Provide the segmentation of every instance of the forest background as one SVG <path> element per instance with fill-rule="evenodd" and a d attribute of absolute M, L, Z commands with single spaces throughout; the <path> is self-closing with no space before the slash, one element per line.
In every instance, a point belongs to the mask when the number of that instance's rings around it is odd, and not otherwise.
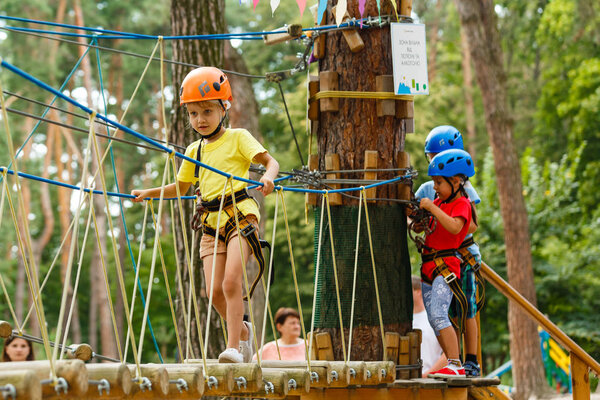
<path fill-rule="evenodd" d="M 596 359 L 600 359 L 600 276 L 600 218 L 598 185 L 600 180 L 600 10 L 592 0 L 536 1 L 496 1 L 496 11 L 508 79 L 508 91 L 514 126 L 514 134 L 521 161 L 524 194 L 529 215 L 538 308 Z M 411 153 L 413 165 L 421 172 L 415 186 L 427 180 L 423 143 L 428 131 L 436 125 L 449 124 L 460 128 L 476 161 L 477 173 L 473 181 L 483 201 L 478 208 L 480 227 L 476 235 L 485 261 L 505 277 L 503 229 L 499 208 L 493 161 L 486 133 L 482 101 L 464 49 L 459 20 L 452 1 L 414 1 L 414 18 L 427 26 L 430 95 L 415 99 L 415 133 L 407 137 L 407 150 Z M 156 35 L 170 35 L 168 0 L 57 2 L 4 0 L 0 14 Z M 35 120 L 10 114 L 13 140 L 19 147 L 33 131 L 18 164 L 22 171 L 74 184 L 79 182 L 87 135 L 44 123 L 34 128 Z M 93 48 L 65 88 L 70 95 L 102 112 L 106 101 L 109 117 L 120 118 L 148 60 Z M 0 57 L 57 88 L 64 82 L 84 48 L 77 45 L 6 30 L 31 24 L 0 20 Z M 40 275 L 47 273 L 72 217 L 64 210 L 72 209 L 77 197 L 68 190 L 22 180 Z M 102 339 L 113 332 L 102 294 L 100 268 L 95 239 L 88 241 L 70 342 L 87 342 L 104 354 Z M 301 166 L 278 88 L 262 79 L 252 81 L 259 108 L 259 130 L 265 145 L 287 171 Z M 312 16 L 307 9 L 301 18 L 296 2 L 284 0 L 272 16 L 269 2 L 263 0 L 253 12 L 252 3 L 227 0 L 225 9 L 228 32 L 268 31 L 293 22 L 312 27 Z M 286 195 L 305 322 L 309 325 L 313 288 L 314 227 L 312 213 L 305 224 L 304 195 Z M 165 154 L 114 142 L 114 157 L 120 191 L 160 184 Z M 163 137 L 165 125 L 161 115 L 160 64 L 153 61 L 123 123 L 151 137 Z M 489 371 L 508 360 L 507 300 L 488 285 L 488 304 L 482 315 L 484 370 Z M 0 269 L 20 320 L 28 312 L 27 286 L 16 243 L 15 230 L 5 208 L 0 231 Z M 252 75 L 292 68 L 305 48 L 299 41 L 266 47 L 261 41 L 230 41 Z M 158 351 L 167 361 L 175 358 L 176 341 L 161 273 L 154 278 L 151 319 L 159 350 L 155 351 L 149 334 L 145 336 L 143 362 L 158 362 Z M 303 155 L 308 155 L 309 139 L 306 121 L 306 70 L 281 82 Z M 134 289 L 133 257 L 137 259 L 144 208 L 123 200 L 131 248 L 129 253 L 125 235 L 119 234 L 119 247 L 129 295 Z M 271 307 L 296 306 L 285 234 L 282 229 L 274 244 L 277 280 L 271 291 Z M 62 285 L 58 269 L 51 274 L 43 299 L 52 338 L 57 323 Z M 4 69 L 1 77 L 5 90 L 49 104 L 49 94 Z M 149 56 L 156 43 L 142 40 L 99 40 L 99 45 Z M 9 96 L 9 107 L 41 116 L 44 106 Z M 151 264 L 154 229 L 150 222 L 146 236 L 140 266 Z M 50 117 L 86 129 L 86 120 L 53 111 Z M 165 260 L 173 260 L 173 242 L 168 233 L 161 236 Z M 266 198 L 267 239 L 271 233 L 274 198 Z M 115 221 L 121 220 L 119 202 L 111 199 L 111 214 Z M 0 319 L 11 320 L 8 305 L 2 296 Z M 112 167 L 105 169 L 110 191 L 116 188 Z M 171 287 L 175 287 L 175 264 L 167 262 Z M 167 87 L 163 92 L 168 106 L 177 91 Z M 138 302 L 133 326 L 141 325 L 142 307 Z M 417 272 L 419 264 L 416 252 L 411 248 L 412 269 Z M 140 268 L 142 287 L 148 283 L 148 268 Z M 9 165 L 9 155 L 0 154 L 0 165 Z M 108 270 L 114 272 L 114 260 L 107 256 Z M 161 221 L 165 228 L 171 224 L 169 214 Z M 169 43 L 165 44 L 165 58 L 171 58 Z M 66 103 L 57 100 L 58 107 L 70 109 Z M 5 134 L 1 133 L 0 144 L 6 146 Z M 86 90 L 86 78 L 93 89 L 91 93 Z M 118 304 L 116 285 L 111 290 Z M 169 84 L 169 66 L 164 73 Z M 27 328 L 36 333 L 35 324 Z"/>

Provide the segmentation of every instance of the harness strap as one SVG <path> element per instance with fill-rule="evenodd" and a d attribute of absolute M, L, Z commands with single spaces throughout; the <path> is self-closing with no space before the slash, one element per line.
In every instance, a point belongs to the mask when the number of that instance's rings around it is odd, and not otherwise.
<path fill-rule="evenodd" d="M 424 274 L 421 274 L 423 281 L 431 285 L 434 279 L 439 275 L 441 275 L 451 290 L 454 296 L 453 300 L 457 308 L 457 317 L 458 321 L 451 319 L 452 325 L 462 333 L 465 331 L 466 323 L 467 299 L 461 287 L 460 281 L 454 273 L 450 271 L 442 257 L 437 257 L 432 260 L 436 263 L 436 267 L 432 274 L 431 279 Z M 451 255 L 455 256 L 455 252 Z"/>
<path fill-rule="evenodd" d="M 265 247 L 271 251 L 271 245 L 265 240 L 261 240 L 256 227 L 249 222 L 244 214 L 238 210 L 238 218 L 240 226 L 240 233 L 247 241 L 250 246 L 251 251 L 259 266 L 259 271 L 249 289 L 249 293 L 242 300 L 247 301 L 251 297 L 265 270 L 265 259 L 261 249 Z M 203 233 L 213 237 L 217 240 L 222 241 L 227 244 L 231 236 L 236 230 L 235 216 L 231 216 L 227 221 L 224 228 L 225 230 L 224 235 L 218 234 L 216 229 L 203 224 Z M 272 283 L 274 279 L 274 270 L 272 269 L 270 278 Z"/>
<path fill-rule="evenodd" d="M 220 208 L 221 199 L 222 198 L 218 197 L 210 201 L 202 201 L 201 204 L 203 208 L 204 206 L 205 211 L 213 212 L 217 212 Z M 242 189 L 234 193 L 235 198 L 235 202 L 238 203 L 244 200 L 251 198 L 246 189 Z M 223 210 L 233 206 L 233 199 L 231 195 L 229 195 L 225 198 L 223 206 Z"/>
<path fill-rule="evenodd" d="M 437 258 L 450 257 L 455 257 L 456 255 L 456 249 L 443 249 L 445 250 L 440 250 L 429 253 L 421 254 L 422 261 L 423 263 L 433 261 Z"/>

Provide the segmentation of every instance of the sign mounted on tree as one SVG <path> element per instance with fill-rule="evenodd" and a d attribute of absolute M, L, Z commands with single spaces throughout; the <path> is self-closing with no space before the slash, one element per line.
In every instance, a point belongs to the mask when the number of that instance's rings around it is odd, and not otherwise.
<path fill-rule="evenodd" d="M 391 23 L 391 29 L 393 72 L 395 94 L 405 94 L 410 95 L 429 94 L 429 87 L 427 66 L 425 28 L 424 24 Z"/>

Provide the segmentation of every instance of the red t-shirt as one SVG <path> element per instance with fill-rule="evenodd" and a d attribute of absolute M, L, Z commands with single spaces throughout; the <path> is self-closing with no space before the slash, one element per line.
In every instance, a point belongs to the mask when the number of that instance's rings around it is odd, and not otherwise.
<path fill-rule="evenodd" d="M 458 248 L 465 239 L 472 217 L 472 213 L 470 201 L 465 197 L 461 197 L 449 203 L 443 203 L 439 198 L 434 200 L 434 204 L 451 217 L 460 217 L 465 220 L 465 224 L 459 233 L 454 235 L 449 232 L 438 222 L 434 231 L 425 238 L 425 245 L 435 250 L 454 249 Z M 444 257 L 444 261 L 448 266 L 450 271 L 455 273 L 456 276 L 460 278 L 460 260 L 456 257 Z M 435 270 L 436 266 L 434 261 L 430 261 L 422 264 L 422 273 L 430 278 L 433 271 Z"/>

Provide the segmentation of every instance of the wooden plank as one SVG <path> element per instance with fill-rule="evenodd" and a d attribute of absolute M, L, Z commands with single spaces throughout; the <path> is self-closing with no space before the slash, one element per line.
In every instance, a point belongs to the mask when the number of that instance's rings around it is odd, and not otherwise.
<path fill-rule="evenodd" d="M 377 117 L 392 116 L 396 116 L 396 101 L 393 99 L 385 100 L 377 99 L 376 102 Z M 376 75 L 376 92 L 387 92 L 394 93 L 393 75 Z"/>
<path fill-rule="evenodd" d="M 419 387 L 420 383 L 414 380 L 398 379 L 392 383 L 388 384 L 388 387 L 397 388 L 408 388 Z"/>
<path fill-rule="evenodd" d="M 410 118 L 412 119 L 403 119 L 403 123 L 405 130 L 404 128 L 405 133 L 414 133 L 414 119 Z"/>
<path fill-rule="evenodd" d="M 0 320 L 0 338 L 7 339 L 12 335 L 12 327 L 10 323 L 6 321 Z"/>
<path fill-rule="evenodd" d="M 571 369 L 571 376 L 572 384 L 573 400 L 579 400 L 590 399 L 589 367 L 576 355 L 572 352 L 570 353 Z"/>
<path fill-rule="evenodd" d="M 325 155 L 325 169 L 330 171 L 333 170 L 340 170 L 340 157 L 338 154 L 330 153 Z M 329 199 L 330 205 L 334 206 L 342 204 L 342 197 L 341 193 L 329 193 Z M 339 174 L 335 173 L 330 174 L 326 174 L 326 179 L 339 179 Z M 331 184 L 330 186 L 335 189 L 341 188 L 339 184 Z"/>
<path fill-rule="evenodd" d="M 483 377 L 481 378 L 471 378 L 472 385 L 480 387 L 485 386 L 496 386 L 500 384 L 500 378 L 496 377 L 492 378 L 487 378 Z"/>
<path fill-rule="evenodd" d="M 466 387 L 449 387 L 448 389 L 444 389 L 442 390 L 443 398 L 445 400 L 468 400 L 468 388 Z"/>
<path fill-rule="evenodd" d="M 365 153 L 364 169 L 376 169 L 378 165 L 378 150 L 366 150 Z M 367 198 L 376 198 L 377 194 L 377 187 L 366 189 L 365 194 Z M 377 179 L 377 172 L 364 172 L 364 180 L 373 180 Z M 376 201 L 374 200 L 368 200 L 368 202 L 373 203 Z"/>
<path fill-rule="evenodd" d="M 314 171 L 318 170 L 318 165 L 319 159 L 318 154 L 310 154 L 308 158 L 308 165 L 309 171 Z M 314 206 L 318 205 L 318 193 L 305 193 L 305 200 L 308 205 Z M 308 186 L 312 189 L 316 189 L 314 186 Z"/>
<path fill-rule="evenodd" d="M 327 33 L 313 33 L 318 35 L 315 39 L 313 49 L 313 57 L 317 59 L 321 59 L 324 57 L 326 49 L 326 41 Z M 318 23 L 319 17 L 317 14 L 318 5 L 310 6 L 310 9 L 313 14 L 315 26 L 323 26 L 327 24 L 327 10 L 324 11 L 320 24 Z"/>
<path fill-rule="evenodd" d="M 413 379 L 413 381 L 418 382 L 420 388 L 432 389 L 447 388 L 448 386 L 446 382 L 442 380 L 433 379 L 429 378 L 415 378 L 417 379 Z"/>
<path fill-rule="evenodd" d="M 320 86 L 319 77 L 314 75 L 310 75 L 308 85 L 309 94 L 309 98 L 314 96 L 320 91 Z M 319 108 L 320 100 L 309 101 L 308 112 L 308 118 L 312 121 L 319 120 Z"/>
<path fill-rule="evenodd" d="M 356 53 L 360 51 L 364 48 L 365 44 L 360 35 L 356 29 L 343 29 L 342 33 L 346 42 L 350 48 L 351 52 Z M 344 16 L 342 20 L 342 23 L 346 22 L 350 20 L 350 16 L 348 12 L 345 12 Z M 335 5 L 332 9 L 332 13 L 335 19 L 336 15 L 337 8 Z"/>
<path fill-rule="evenodd" d="M 400 11 L 401 15 L 407 16 L 411 16 L 413 0 L 401 0 L 400 5 Z"/>
<path fill-rule="evenodd" d="M 405 366 L 410 364 L 409 352 L 410 346 L 410 340 L 408 336 L 401 336 L 400 339 L 398 364 L 401 366 Z M 406 369 L 402 369 L 398 371 L 398 377 L 401 379 L 410 379 L 410 371 Z"/>
<path fill-rule="evenodd" d="M 409 364 L 414 365 L 419 364 L 420 352 L 420 346 L 421 344 L 419 340 L 419 334 L 416 332 L 408 332 L 409 342 Z M 421 368 L 416 368 L 411 370 L 410 371 L 410 378 L 421 378 Z"/>
<path fill-rule="evenodd" d="M 302 25 L 298 24 L 292 24 L 273 30 L 276 31 L 282 31 L 281 33 L 277 33 L 269 34 L 263 36 L 264 44 L 271 45 L 288 41 L 295 39 L 303 35 Z"/>
<path fill-rule="evenodd" d="M 398 198 L 404 200 L 411 200 L 411 185 L 407 183 L 400 183 L 398 189 Z M 410 168 L 410 156 L 408 152 L 401 151 L 398 155 L 397 164 L 397 168 Z M 400 173 L 400 175 L 405 175 L 406 171 Z"/>
<path fill-rule="evenodd" d="M 328 332 L 320 332 L 315 335 L 315 339 L 317 347 L 317 360 L 333 361 L 334 359 L 333 347 L 331 337 Z"/>
<path fill-rule="evenodd" d="M 388 361 L 392 361 L 396 364 L 398 361 L 398 355 L 400 338 L 400 334 L 396 332 L 385 332 L 386 352 L 384 356 L 384 360 Z"/>
<path fill-rule="evenodd" d="M 339 90 L 339 73 L 335 71 L 321 71 L 319 75 L 320 85 L 320 91 L 335 91 Z M 339 98 L 324 98 L 320 100 L 320 112 L 339 111 Z"/>
<path fill-rule="evenodd" d="M 402 119 L 414 119 L 414 102 L 407 100 L 395 100 L 395 105 L 394 103 L 395 108 L 394 112 L 396 117 Z"/>
<path fill-rule="evenodd" d="M 8 385 L 12 385 L 16 392 L 16 396 L 15 400 L 42 400 L 42 387 L 40 379 L 34 371 L 23 369 L 14 369 L 9 371 L 3 371 L 0 375 L 0 387 Z M 3 398 L 11 398 L 5 395 Z"/>
<path fill-rule="evenodd" d="M 444 379 L 450 388 L 451 387 L 467 387 L 472 385 L 472 381 L 470 378 L 462 377 L 458 377 L 454 378 L 446 378 Z"/>

